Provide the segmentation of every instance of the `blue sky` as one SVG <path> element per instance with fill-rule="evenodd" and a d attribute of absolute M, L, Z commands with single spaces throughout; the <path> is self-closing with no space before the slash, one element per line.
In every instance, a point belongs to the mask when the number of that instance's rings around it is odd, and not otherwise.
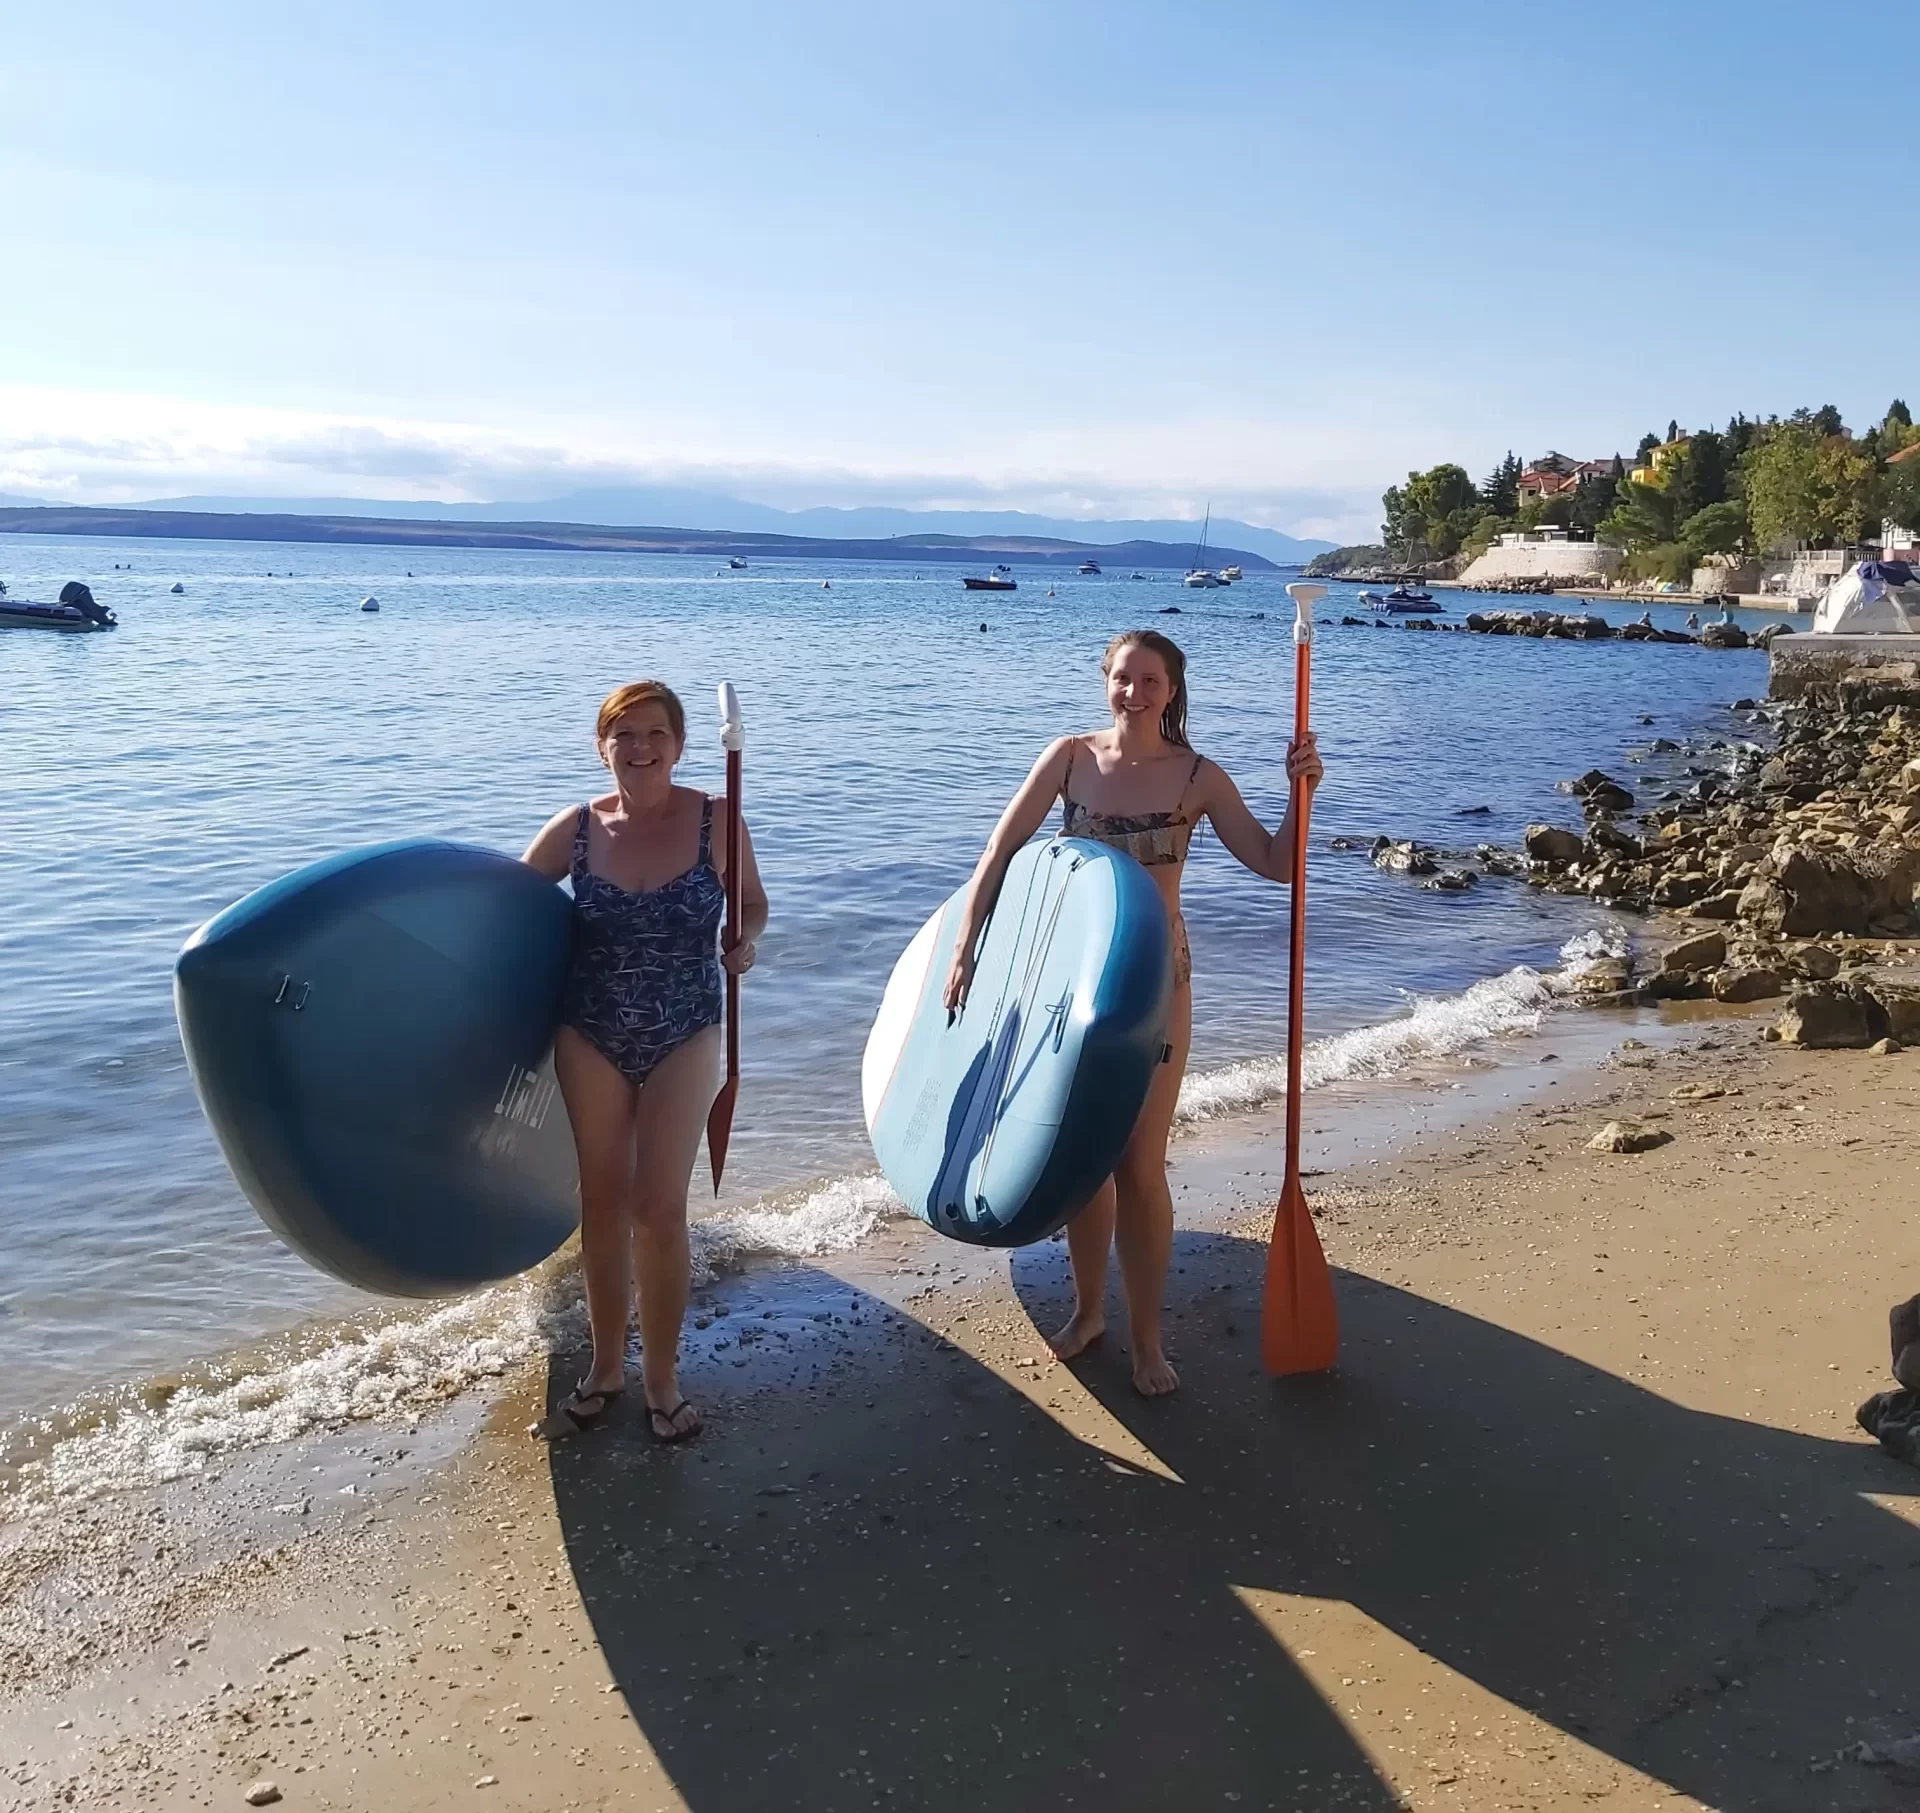
<path fill-rule="evenodd" d="M 70 1 L 10 30 L 0 90 L 0 492 L 111 499 L 223 490 L 502 499 L 630 480 L 706 484 L 780 503 L 988 504 L 1074 514 L 1228 514 L 1310 534 L 1368 531 L 1383 484 L 1444 457 L 1481 471 L 1506 449 L 1607 454 L 1654 428 L 1831 401 L 1861 421 L 1902 392 L 1917 402 L 1915 160 L 1887 74 L 1914 67 L 1920 10 L 1908 4 L 1669 3 L 1665 7 L 1242 3 L 741 4 L 127 6 Z"/>

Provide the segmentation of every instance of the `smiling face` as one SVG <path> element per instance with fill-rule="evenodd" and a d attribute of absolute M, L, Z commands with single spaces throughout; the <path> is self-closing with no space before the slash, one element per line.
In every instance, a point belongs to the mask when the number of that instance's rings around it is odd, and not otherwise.
<path fill-rule="evenodd" d="M 656 699 L 637 704 L 615 718 L 599 741 L 600 753 L 622 792 L 647 794 L 658 791 L 671 784 L 671 771 L 683 753 L 683 740 L 676 735 L 670 714 L 664 704 Z"/>
<path fill-rule="evenodd" d="M 1107 668 L 1107 698 L 1116 725 L 1158 725 L 1172 697 L 1173 687 L 1165 661 L 1157 652 L 1134 643 L 1117 649 Z"/>

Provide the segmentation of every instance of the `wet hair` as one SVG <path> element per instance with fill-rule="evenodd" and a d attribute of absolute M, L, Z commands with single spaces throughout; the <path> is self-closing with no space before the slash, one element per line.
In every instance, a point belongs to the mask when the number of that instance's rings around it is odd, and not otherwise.
<path fill-rule="evenodd" d="M 663 682 L 651 678 L 623 684 L 609 693 L 599 708 L 595 732 L 596 744 L 603 742 L 619 719 L 631 710 L 649 703 L 657 703 L 664 711 L 676 743 L 684 746 L 686 739 L 686 715 L 681 699 Z"/>
<path fill-rule="evenodd" d="M 1128 647 L 1140 647 L 1158 656 L 1166 669 L 1171 689 L 1170 696 L 1161 718 L 1161 731 L 1167 741 L 1181 747 L 1190 747 L 1187 732 L 1188 697 L 1186 683 L 1186 661 L 1183 651 L 1170 638 L 1152 628 L 1123 632 L 1110 642 L 1102 657 L 1101 670 L 1103 676 L 1109 674 L 1116 657 Z"/>

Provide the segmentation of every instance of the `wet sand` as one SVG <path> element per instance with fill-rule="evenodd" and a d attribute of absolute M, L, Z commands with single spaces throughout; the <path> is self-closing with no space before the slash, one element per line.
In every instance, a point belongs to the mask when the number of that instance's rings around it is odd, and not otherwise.
<path fill-rule="evenodd" d="M 658 1449 L 631 1398 L 607 1429 L 547 1449 L 523 1432 L 572 1383 L 576 1354 L 407 1430 L 386 1423 L 220 1465 L 194 1481 L 0 1529 L 0 1804 L 30 1808 L 235 1808 L 263 1780 L 289 1809 L 1282 1808 L 1884 1810 L 1920 1804 L 1920 1783 L 1851 1751 L 1920 1733 L 1920 1481 L 1852 1426 L 1854 1404 L 1885 1380 L 1887 1306 L 1920 1286 L 1920 1054 L 1801 1053 L 1761 1044 L 1757 1017 L 1689 1024 L 1676 1048 L 1622 1049 L 1597 1072 L 1530 1062 L 1564 1040 L 1530 1041 L 1498 1118 L 1465 1118 L 1442 1092 L 1405 1091 L 1393 1148 L 1355 1146 L 1310 1188 L 1342 1294 L 1343 1362 L 1328 1378 L 1268 1382 L 1258 1367 L 1259 1288 L 1279 1144 L 1268 1122 L 1208 1128 L 1175 1148 L 1181 1227 L 1168 1302 L 1181 1396 L 1147 1404 L 1129 1390 L 1121 1321 L 1084 1363 L 1053 1365 L 1040 1338 L 1068 1302 L 1062 1245 L 983 1255 L 899 1225 L 831 1271 L 790 1265 L 703 1294 L 687 1377 L 710 1422 L 702 1442 Z M 1587 1151 L 1586 1139 L 1623 1112 L 1662 1116 L 1673 1143 L 1633 1157 Z"/>

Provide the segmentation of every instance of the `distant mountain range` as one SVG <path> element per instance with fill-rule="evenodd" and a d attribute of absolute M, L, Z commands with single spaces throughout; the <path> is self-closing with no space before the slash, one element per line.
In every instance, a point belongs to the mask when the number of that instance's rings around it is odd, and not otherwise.
<path fill-rule="evenodd" d="M 1191 560 L 1191 544 L 1134 539 L 1111 544 L 1014 534 L 963 536 L 928 534 L 871 539 L 558 522 L 465 520 L 159 509 L 141 506 L 9 506 L 0 497 L 0 533 L 435 547 L 489 547 L 549 550 L 670 553 L 766 560 L 873 560 L 989 564 L 992 556 L 1059 567 L 1078 564 L 1092 554 L 1104 555 L 1118 566 L 1183 570 Z M 1269 571 L 1277 564 L 1252 551 L 1211 544 L 1209 561 Z"/>
<path fill-rule="evenodd" d="M 403 521 L 589 524 L 767 534 L 814 539 L 872 541 L 898 536 L 1019 537 L 1100 546 L 1136 541 L 1194 545 L 1202 525 L 1186 520 L 1074 520 L 1010 511 L 918 511 L 879 507 L 784 510 L 724 495 L 673 487 L 629 487 L 588 490 L 538 501 L 470 504 L 339 498 L 189 497 L 151 500 L 132 507 L 154 511 L 337 518 L 364 517 Z M 1208 542 L 1262 555 L 1279 565 L 1302 563 L 1335 545 L 1223 518 L 1214 519 Z M 0 495 L 0 506 L 29 506 L 51 500 Z"/>

